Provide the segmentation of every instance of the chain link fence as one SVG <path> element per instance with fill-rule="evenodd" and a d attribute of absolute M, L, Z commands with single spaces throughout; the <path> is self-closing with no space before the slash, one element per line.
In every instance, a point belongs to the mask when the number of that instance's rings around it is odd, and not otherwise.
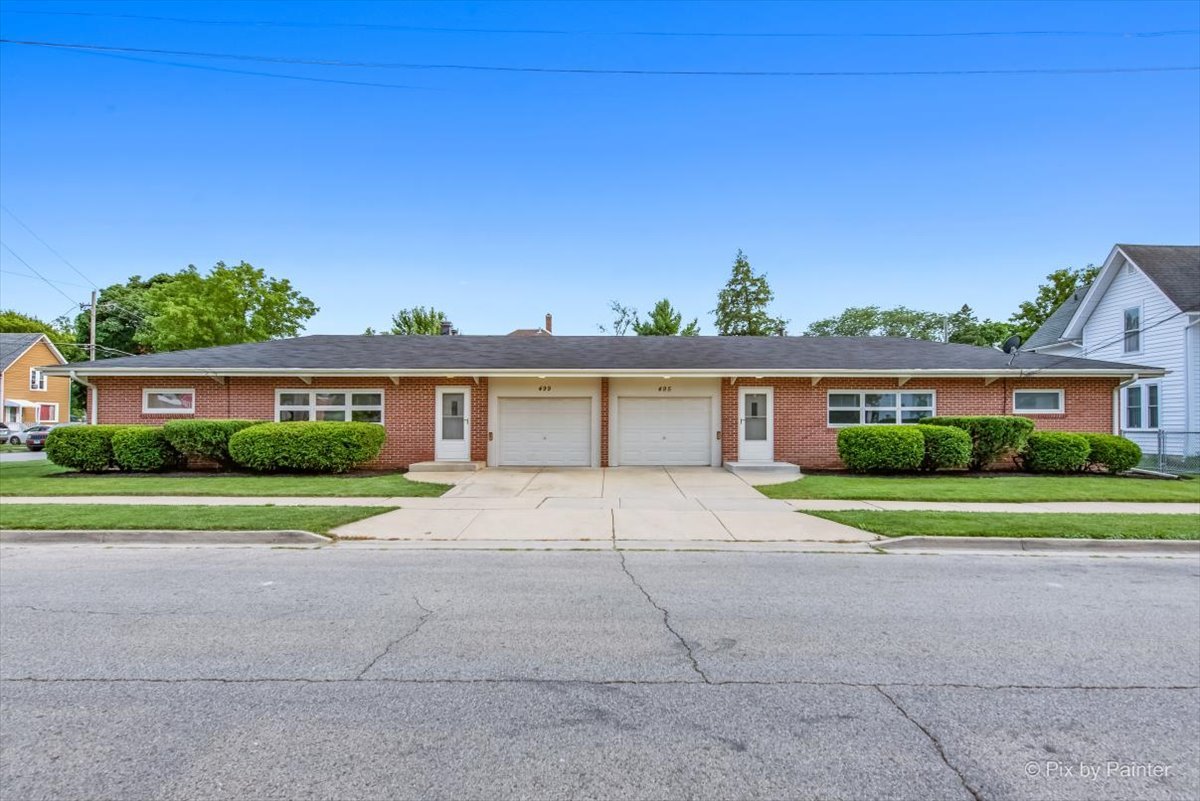
<path fill-rule="evenodd" d="M 1141 447 L 1143 453 L 1139 468 L 1174 474 L 1200 474 L 1200 431 L 1170 431 L 1166 430 L 1148 431 L 1122 430 L 1121 435 L 1135 442 Z"/>

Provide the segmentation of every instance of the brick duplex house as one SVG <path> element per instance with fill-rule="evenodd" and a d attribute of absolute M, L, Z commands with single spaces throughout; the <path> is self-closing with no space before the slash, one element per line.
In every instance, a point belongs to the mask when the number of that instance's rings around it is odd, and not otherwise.
<path fill-rule="evenodd" d="M 389 435 L 376 467 L 393 468 L 431 461 L 471 461 L 497 466 L 709 465 L 784 462 L 815 468 L 839 467 L 835 437 L 848 424 L 911 424 L 931 415 L 1026 414 L 1042 429 L 1099 432 L 1114 431 L 1114 398 L 1122 385 L 1163 371 L 1119 363 L 895 338 L 777 337 L 319 336 L 48 366 L 47 373 L 70 376 L 88 387 L 91 423 L 156 424 L 181 417 L 280 420 L 357 420 L 382 424 Z"/>

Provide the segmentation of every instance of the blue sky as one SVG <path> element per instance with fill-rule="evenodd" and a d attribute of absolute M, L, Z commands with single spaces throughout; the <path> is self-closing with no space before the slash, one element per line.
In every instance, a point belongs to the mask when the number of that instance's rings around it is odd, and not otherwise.
<path fill-rule="evenodd" d="M 710 311 L 738 247 L 768 275 L 793 332 L 848 305 L 877 304 L 948 310 L 967 302 L 984 315 L 1004 318 L 1054 268 L 1100 262 L 1114 242 L 1200 243 L 1200 73 L 899 77 L 707 77 L 546 74 L 319 67 L 162 56 L 145 57 L 217 68 L 413 86 L 404 89 L 303 82 L 0 44 L 0 200 L 95 283 L 243 259 L 291 280 L 320 306 L 309 333 L 359 333 L 365 326 L 385 327 L 395 309 L 423 303 L 445 309 L 465 333 L 498 333 L 536 324 L 551 310 L 557 333 L 594 334 L 613 297 L 645 310 L 664 295 L 713 334 Z M 313 59 L 514 66 L 726 70 L 917 70 L 1180 66 L 1200 65 L 1200 37 L 1056 35 L 945 37 L 703 37 L 614 35 L 630 31 L 875 33 L 993 31 L 1137 32 L 1200 29 L 1200 3 L 853 4 L 711 3 L 35 3 L 13 0 L 0 5 L 4 38 Z M 37 280 L 11 274 L 28 268 L 1 251 L 0 304 L 52 318 L 70 301 Z M 72 298 L 86 298 L 86 282 L 2 213 L 0 233 L 11 248 Z M 238 25 L 16 13 L 26 9 L 304 24 Z M 582 34 L 487 33 L 335 27 L 348 22 L 434 28 L 551 29 Z"/>

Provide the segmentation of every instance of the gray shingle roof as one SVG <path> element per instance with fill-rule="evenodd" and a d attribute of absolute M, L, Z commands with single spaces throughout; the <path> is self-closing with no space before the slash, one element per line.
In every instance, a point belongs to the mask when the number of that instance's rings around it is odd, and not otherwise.
<path fill-rule="evenodd" d="M 751 371 L 942 370 L 1003 371 L 1007 369 L 1112 370 L 1127 367 L 1114 363 L 1019 352 L 1010 367 L 1008 354 L 989 348 L 886 337 L 652 337 L 577 336 L 529 337 L 493 336 L 395 336 L 315 335 L 290 339 L 108 359 L 72 366 L 85 374 L 132 370 L 287 371 L 433 371 L 454 374 L 482 374 L 503 370 L 666 371 L 701 370 L 744 375 Z"/>
<path fill-rule="evenodd" d="M 1024 347 L 1029 349 L 1047 346 L 1060 341 L 1067 326 L 1077 310 L 1089 287 L 1077 288 L 1070 297 L 1059 306 L 1029 338 Z"/>
<path fill-rule="evenodd" d="M 0 333 L 0 370 L 6 369 L 28 349 L 42 335 L 37 333 Z"/>
<path fill-rule="evenodd" d="M 1181 311 L 1188 312 L 1200 311 L 1200 246 L 1176 246 L 1117 244 L 1119 248 L 1156 284 Z"/>

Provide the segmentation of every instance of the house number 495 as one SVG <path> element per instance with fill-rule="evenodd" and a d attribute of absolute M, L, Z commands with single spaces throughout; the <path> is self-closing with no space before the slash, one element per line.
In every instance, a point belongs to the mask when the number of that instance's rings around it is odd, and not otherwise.
<path fill-rule="evenodd" d="M 669 385 L 664 385 L 657 388 L 658 392 L 671 392 L 673 388 Z"/>

